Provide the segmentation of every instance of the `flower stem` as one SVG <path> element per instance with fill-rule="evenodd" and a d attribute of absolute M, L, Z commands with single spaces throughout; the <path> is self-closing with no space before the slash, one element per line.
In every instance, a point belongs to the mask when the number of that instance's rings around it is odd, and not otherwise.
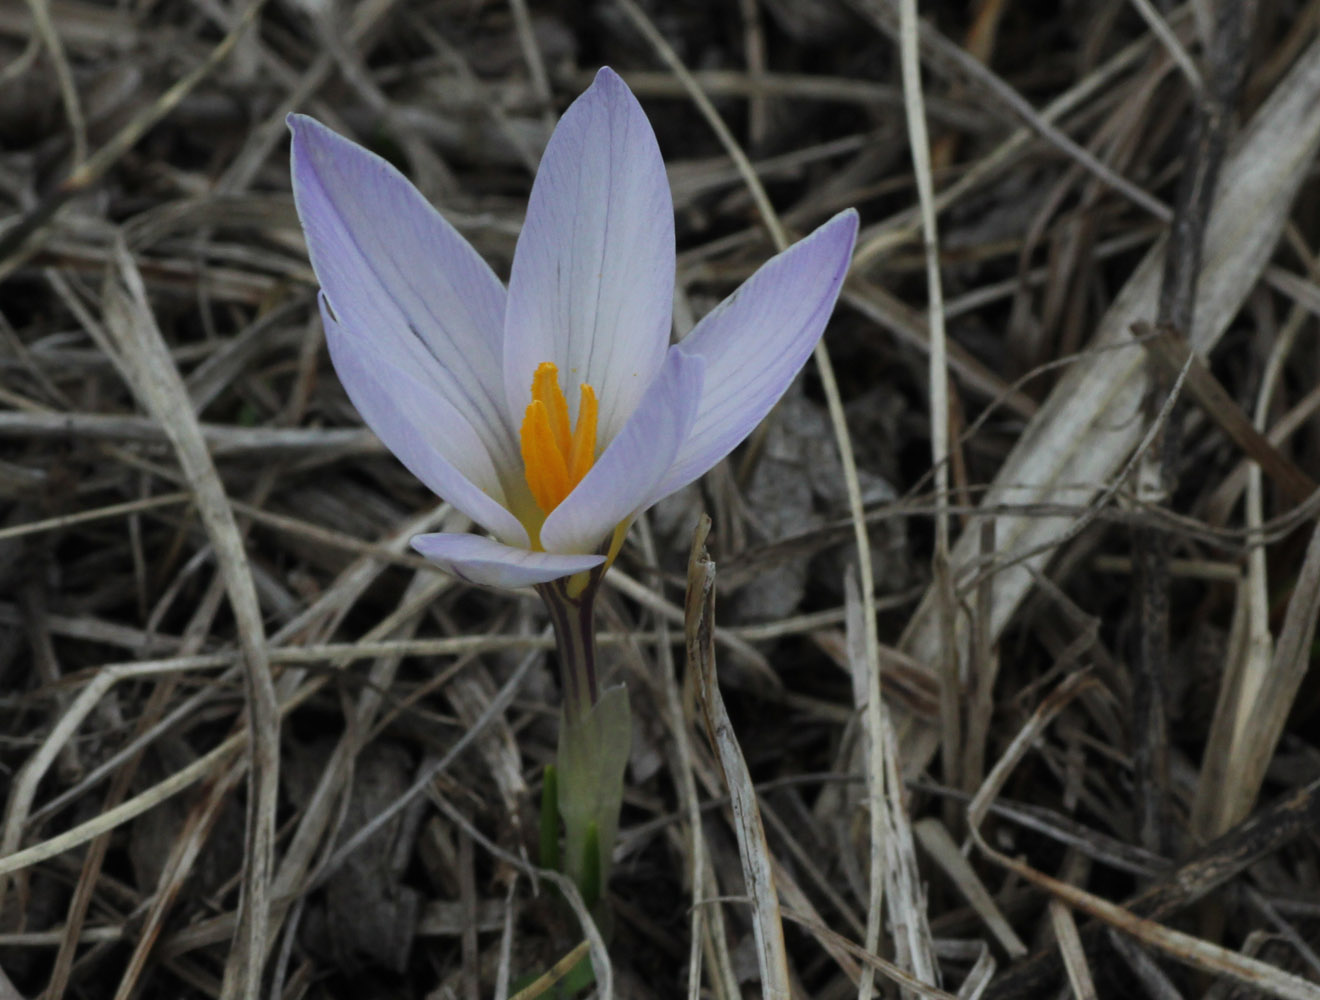
<path fill-rule="evenodd" d="M 631 725 L 626 688 L 620 685 L 602 691 L 598 678 L 593 614 L 595 597 L 606 567 L 602 566 L 589 572 L 543 584 L 537 588 L 546 604 L 556 633 L 562 678 L 563 704 L 555 770 L 558 798 L 558 817 L 564 824 L 565 848 L 561 855 L 567 873 L 577 885 L 591 908 L 599 901 L 607 883 L 622 802 L 622 785 L 631 742 Z M 542 829 L 543 853 L 549 856 L 544 843 L 549 831 Z M 543 805 L 543 817 L 550 811 Z"/>
<path fill-rule="evenodd" d="M 585 581 L 572 577 L 551 581 L 536 588 L 547 606 L 554 630 L 560 662 L 565 718 L 569 725 L 575 725 L 599 699 L 594 622 L 594 602 L 604 570 L 587 573 Z"/>

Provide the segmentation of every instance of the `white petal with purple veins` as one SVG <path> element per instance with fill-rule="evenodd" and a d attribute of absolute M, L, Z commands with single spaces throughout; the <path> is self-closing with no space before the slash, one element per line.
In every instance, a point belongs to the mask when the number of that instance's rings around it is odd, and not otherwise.
<path fill-rule="evenodd" d="M 848 269 L 858 227 L 857 213 L 850 208 L 769 261 L 700 322 L 680 344 L 683 351 L 703 357 L 707 364 L 703 393 L 694 425 L 652 502 L 693 481 L 732 451 L 761 421 L 787 389 L 811 353 L 827 324 Z"/>
<path fill-rule="evenodd" d="M 470 583 L 491 587 L 510 588 L 534 585 L 592 569 L 604 562 L 604 557 L 597 555 L 561 555 L 516 548 L 473 534 L 437 533 L 420 535 L 410 539 L 415 550 L 450 573 Z"/>
<path fill-rule="evenodd" d="M 488 451 L 469 421 L 430 385 L 423 383 L 343 330 L 321 297 L 321 310 L 332 361 L 349 398 L 367 423 L 392 453 L 425 485 L 493 533 L 513 544 L 527 545 L 529 540 L 521 523 L 505 508 L 503 489 Z"/>
<path fill-rule="evenodd" d="M 521 422 L 535 368 L 544 361 L 556 364 L 575 419 L 578 383 L 590 383 L 599 398 L 599 439 L 609 442 L 632 414 L 663 362 L 670 332 L 675 268 L 673 207 L 665 170 L 652 129 L 637 100 L 613 70 L 601 69 L 591 87 L 568 108 L 547 145 L 539 167 L 513 261 L 505 330 L 504 374 L 510 418 Z"/>
<path fill-rule="evenodd" d="M 291 115 L 294 194 L 314 271 L 343 329 L 404 370 L 422 370 L 454 408 L 466 413 L 494 458 L 504 464 L 517 460 L 516 437 L 504 404 L 502 346 L 506 293 L 497 276 L 468 243 L 392 165 L 306 116 Z"/>

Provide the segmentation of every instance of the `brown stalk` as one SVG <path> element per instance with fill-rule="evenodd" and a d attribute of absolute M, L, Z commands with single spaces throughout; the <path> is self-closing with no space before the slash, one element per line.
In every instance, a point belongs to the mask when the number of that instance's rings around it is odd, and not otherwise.
<path fill-rule="evenodd" d="M 1255 5 L 1254 0 L 1219 3 L 1218 18 L 1204 74 L 1210 83 L 1196 101 L 1193 120 L 1183 147 L 1183 162 L 1158 301 L 1157 324 L 1183 334 L 1192 330 L 1196 285 L 1201 272 L 1203 239 L 1232 125 L 1232 114 L 1244 78 Z M 1157 529 L 1137 526 L 1131 537 L 1138 601 L 1137 638 L 1134 662 L 1133 717 L 1133 760 L 1138 798 L 1141 841 L 1149 849 L 1171 855 L 1175 841 L 1170 802 L 1166 693 L 1170 668 L 1168 536 Z M 1181 414 L 1175 407 L 1163 426 L 1161 435 L 1138 471 L 1138 492 L 1160 503 L 1173 493 L 1180 454 Z M 1146 418 L 1154 422 L 1175 381 L 1164 365 L 1153 366 L 1146 401 Z"/>

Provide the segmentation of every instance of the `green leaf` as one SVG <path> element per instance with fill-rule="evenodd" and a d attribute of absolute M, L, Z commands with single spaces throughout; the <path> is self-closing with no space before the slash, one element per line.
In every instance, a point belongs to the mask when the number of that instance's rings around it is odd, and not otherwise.
<path fill-rule="evenodd" d="M 585 904 L 588 909 L 593 909 L 601 896 L 601 867 L 599 827 L 597 822 L 593 820 L 587 824 L 583 848 L 582 875 L 579 887 Z"/>
<path fill-rule="evenodd" d="M 541 867 L 556 871 L 560 870 L 558 787 L 558 773 L 554 764 L 548 764 L 544 770 L 539 822 L 539 850 Z"/>
<path fill-rule="evenodd" d="M 580 959 L 563 979 L 558 983 L 564 997 L 572 997 L 595 985 L 596 980 L 593 967 L 589 955 Z"/>
<path fill-rule="evenodd" d="M 622 801 L 623 779 L 631 743 L 631 723 L 626 689 L 621 685 L 606 690 L 595 704 L 572 726 L 562 714 L 558 752 L 559 811 L 564 823 L 566 872 L 585 893 L 587 878 L 594 880 L 598 891 L 602 893 L 607 883 Z M 595 842 L 596 871 L 592 874 L 585 863 L 589 839 Z"/>
<path fill-rule="evenodd" d="M 538 987 L 538 991 L 535 995 L 544 1000 L 572 1000 L 594 985 L 596 981 L 593 967 L 589 955 L 584 955 L 547 988 Z M 525 990 L 538 984 L 548 974 L 529 972 L 515 978 L 510 985 L 511 995 L 516 995 Z"/>

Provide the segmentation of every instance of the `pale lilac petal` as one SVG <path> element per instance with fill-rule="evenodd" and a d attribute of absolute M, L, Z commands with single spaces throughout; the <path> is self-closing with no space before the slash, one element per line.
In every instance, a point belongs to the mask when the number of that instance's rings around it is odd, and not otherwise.
<path fill-rule="evenodd" d="M 703 358 L 686 354 L 680 347 L 673 347 L 653 384 L 629 420 L 571 494 L 551 512 L 541 528 L 540 539 L 546 550 L 560 552 L 593 552 L 618 523 L 630 519 L 648 506 L 691 430 L 701 395 L 707 365 Z"/>
<path fill-rule="evenodd" d="M 502 347 L 506 292 L 497 277 L 469 244 L 392 165 L 306 116 L 291 115 L 293 190 L 314 271 L 345 333 L 369 343 L 376 353 L 431 383 L 453 406 L 466 414 L 489 450 L 503 466 L 512 463 L 519 453 L 504 403 Z"/>
<path fill-rule="evenodd" d="M 407 468 L 430 489 L 497 536 L 512 544 L 529 545 L 529 539 L 521 523 L 502 505 L 503 489 L 486 447 L 468 419 L 431 386 L 423 384 L 360 338 L 347 334 L 331 312 L 323 295 L 320 301 L 331 360 L 347 394 L 369 427 Z"/>
<path fill-rule="evenodd" d="M 812 352 L 830 317 L 849 265 L 858 225 L 857 213 L 850 208 L 768 262 L 700 322 L 681 343 L 683 351 L 704 357 L 707 364 L 703 395 L 691 433 L 652 501 L 657 500 L 694 480 L 731 452 L 762 420 L 787 389 Z"/>
<path fill-rule="evenodd" d="M 512 265 L 504 347 L 504 375 L 509 411 L 519 422 L 528 403 L 533 373 L 540 362 L 555 363 L 575 419 L 580 382 L 592 384 L 599 401 L 599 431 L 602 441 L 610 441 L 632 413 L 664 361 L 670 332 L 675 268 L 673 207 L 665 170 L 652 129 L 636 99 L 615 72 L 602 68 L 591 87 L 567 109 L 543 154 Z"/>
<path fill-rule="evenodd" d="M 562 555 L 511 547 L 494 540 L 472 534 L 436 533 L 416 536 L 410 540 L 414 549 L 446 571 L 472 584 L 509 589 L 543 583 L 592 569 L 604 562 L 604 557 L 599 555 Z"/>

